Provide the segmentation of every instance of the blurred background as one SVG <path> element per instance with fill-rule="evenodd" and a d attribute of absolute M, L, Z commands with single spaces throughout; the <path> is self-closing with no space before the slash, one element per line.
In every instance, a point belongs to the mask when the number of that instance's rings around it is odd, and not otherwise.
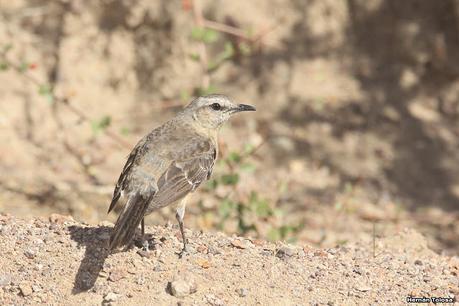
<path fill-rule="evenodd" d="M 427 236 L 430 246 L 440 253 L 457 254 L 459 247 L 459 1 L 371 0 L 182 1 L 116 0 L 93 1 L 73 0 L 17 0 L 0 2 L 0 211 L 22 217 L 40 216 L 47 217 L 52 213 L 69 214 L 78 220 L 92 224 L 117 218 L 106 213 L 114 185 L 131 149 L 142 136 L 172 116 L 195 96 L 210 93 L 225 93 L 239 102 L 256 105 L 258 112 L 238 116 L 221 130 L 220 157 L 211 180 L 196 193 L 188 207 L 185 223 L 188 228 L 311 244 L 324 247 L 356 241 L 372 242 L 376 237 L 391 235 L 406 227 L 412 227 Z M 147 218 L 149 224 L 175 223 L 173 210 L 168 208 Z"/>

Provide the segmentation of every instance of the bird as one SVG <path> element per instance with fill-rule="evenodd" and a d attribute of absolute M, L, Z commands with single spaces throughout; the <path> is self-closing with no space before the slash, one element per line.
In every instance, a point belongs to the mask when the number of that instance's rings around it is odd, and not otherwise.
<path fill-rule="evenodd" d="M 176 205 L 176 217 L 179 227 L 184 248 L 179 252 L 180 257 L 187 252 L 187 241 L 184 230 L 184 218 L 186 205 L 189 195 L 199 187 L 202 182 L 210 178 L 218 153 L 218 134 L 220 127 L 236 113 L 256 110 L 255 106 L 234 103 L 228 96 L 220 94 L 212 94 L 195 98 L 174 117 L 160 126 L 154 129 L 138 141 L 129 155 L 116 184 L 108 211 L 109 214 L 123 198 L 124 205 L 111 232 L 108 249 L 113 250 L 132 245 L 134 235 L 140 223 L 144 249 L 148 249 L 148 243 L 145 239 L 145 217 L 153 212 L 170 205 Z"/>

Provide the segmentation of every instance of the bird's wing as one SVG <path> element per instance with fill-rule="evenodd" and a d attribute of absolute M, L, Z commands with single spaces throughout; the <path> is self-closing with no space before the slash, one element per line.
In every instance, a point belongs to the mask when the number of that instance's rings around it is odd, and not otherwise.
<path fill-rule="evenodd" d="M 206 145 L 200 144 L 194 147 L 195 151 L 189 152 L 188 153 L 189 158 L 180 160 L 173 161 L 158 181 L 158 190 L 152 200 L 154 208 L 159 208 L 164 207 L 182 198 L 190 192 L 195 190 L 203 181 L 209 179 L 211 174 L 216 157 L 216 148 L 208 141 Z M 204 152 L 200 151 L 207 146 L 207 150 Z M 185 157 L 188 154 L 184 154 L 181 156 Z"/>
<path fill-rule="evenodd" d="M 120 175 L 114 190 L 112 200 L 107 213 L 110 213 L 116 205 L 121 195 L 121 192 L 124 188 L 126 184 L 127 179 L 132 171 L 134 165 L 139 158 L 139 153 L 142 149 L 145 143 L 143 138 L 135 147 L 130 154 L 125 165 L 124 166 L 122 171 Z"/>

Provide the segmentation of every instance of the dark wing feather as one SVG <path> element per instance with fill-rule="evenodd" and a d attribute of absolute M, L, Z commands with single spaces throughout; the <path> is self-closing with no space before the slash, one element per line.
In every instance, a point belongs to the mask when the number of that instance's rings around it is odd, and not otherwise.
<path fill-rule="evenodd" d="M 108 213 L 110 213 L 116 205 L 116 204 L 119 199 L 121 194 L 121 190 L 123 190 L 123 186 L 125 185 L 126 178 L 127 178 L 133 166 L 139 151 L 140 147 L 141 146 L 136 146 L 130 154 L 126 163 L 123 168 L 116 185 L 113 194 L 112 200 L 108 210 Z"/>
<path fill-rule="evenodd" d="M 164 207 L 182 198 L 190 192 L 195 190 L 203 181 L 209 179 L 215 161 L 216 151 L 212 147 L 212 150 L 191 159 L 184 161 L 178 161 L 172 162 L 170 166 L 160 178 L 158 182 L 158 191 L 152 200 L 155 209 Z"/>

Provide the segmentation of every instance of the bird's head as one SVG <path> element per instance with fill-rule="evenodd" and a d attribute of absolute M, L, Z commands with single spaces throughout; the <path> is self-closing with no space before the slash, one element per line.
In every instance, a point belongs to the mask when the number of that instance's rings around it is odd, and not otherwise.
<path fill-rule="evenodd" d="M 190 104 L 185 107 L 184 112 L 189 115 L 203 127 L 207 129 L 217 129 L 233 115 L 233 114 L 244 111 L 256 111 L 255 107 L 244 104 L 237 104 L 231 101 L 227 96 L 219 94 L 214 94 L 210 95 L 202 96 L 193 100 Z"/>

